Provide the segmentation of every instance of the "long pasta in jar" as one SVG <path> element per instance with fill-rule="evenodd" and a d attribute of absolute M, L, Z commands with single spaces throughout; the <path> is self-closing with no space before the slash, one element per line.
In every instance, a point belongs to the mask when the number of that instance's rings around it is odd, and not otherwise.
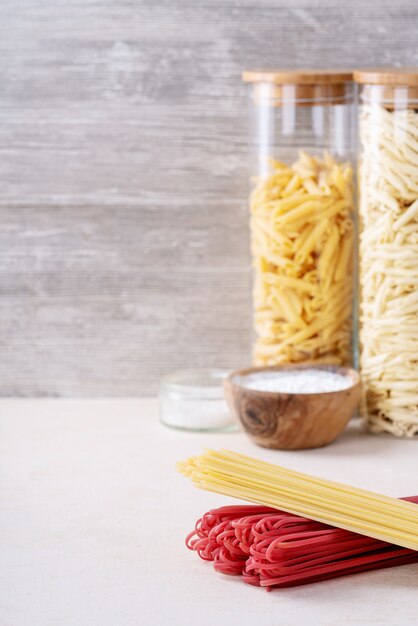
<path fill-rule="evenodd" d="M 360 260 L 360 312 L 361 368 L 366 398 L 366 421 L 371 431 L 410 437 L 418 434 L 418 70 L 380 69 L 355 72 L 355 78 L 360 86 L 359 126 L 360 144 L 359 166 Z"/>
<path fill-rule="evenodd" d="M 253 307 L 254 342 L 253 357 L 255 365 L 270 365 L 307 362 L 351 365 L 356 362 L 355 337 L 355 280 L 356 221 L 353 187 L 354 92 L 351 73 L 326 71 L 278 71 L 274 72 L 244 72 L 243 79 L 250 84 L 250 98 L 254 121 L 253 146 L 256 159 L 250 199 L 251 223 L 251 246 L 254 272 Z"/>

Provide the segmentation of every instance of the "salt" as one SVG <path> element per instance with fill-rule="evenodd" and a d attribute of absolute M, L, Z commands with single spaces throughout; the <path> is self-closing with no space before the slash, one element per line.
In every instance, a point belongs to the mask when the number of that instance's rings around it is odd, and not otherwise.
<path fill-rule="evenodd" d="M 222 429 L 235 424 L 228 409 L 227 405 L 224 399 L 216 399 L 208 400 L 192 398 L 171 398 L 160 398 L 161 413 L 165 425 L 188 430 L 211 430 Z"/>
<path fill-rule="evenodd" d="M 350 378 L 331 371 L 317 369 L 286 370 L 271 372 L 262 372 L 248 375 L 244 377 L 239 377 L 236 382 L 246 388 L 255 390 L 282 393 L 294 393 L 305 394 L 331 392 L 346 389 L 353 385 Z"/>
<path fill-rule="evenodd" d="M 223 381 L 229 373 L 223 370 L 214 370 L 188 370 L 172 373 L 161 381 L 159 397 L 160 401 L 160 414 L 161 420 L 165 425 L 180 429 L 200 431 L 221 430 L 232 430 L 237 429 L 237 423 L 228 408 L 223 391 Z"/>

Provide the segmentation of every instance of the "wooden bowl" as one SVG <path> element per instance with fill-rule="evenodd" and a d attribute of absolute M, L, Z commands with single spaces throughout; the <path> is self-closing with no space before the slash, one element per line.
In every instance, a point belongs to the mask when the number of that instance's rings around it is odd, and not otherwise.
<path fill-rule="evenodd" d="M 266 448 L 293 450 L 321 447 L 334 441 L 342 432 L 355 411 L 360 398 L 361 383 L 359 374 L 355 370 L 332 365 L 296 365 L 250 368 L 233 372 L 224 381 L 225 396 L 231 410 L 242 424 L 246 432 L 255 443 Z M 350 379 L 351 385 L 343 390 L 317 393 L 283 393 L 251 389 L 245 386 L 245 378 L 255 373 L 296 370 L 317 369 L 338 373 Z"/>

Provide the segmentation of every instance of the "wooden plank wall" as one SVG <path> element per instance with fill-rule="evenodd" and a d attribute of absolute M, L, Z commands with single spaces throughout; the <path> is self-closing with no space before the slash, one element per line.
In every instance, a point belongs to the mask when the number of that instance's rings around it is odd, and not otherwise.
<path fill-rule="evenodd" d="M 183 366 L 241 366 L 249 362 L 250 328 L 249 262 L 247 228 L 247 98 L 240 80 L 241 69 L 257 66 L 317 66 L 418 65 L 418 2 L 381 2 L 243 0 L 2 0 L 0 6 L 0 291 L 0 395 L 43 396 L 143 395 L 155 392 L 160 375 Z"/>

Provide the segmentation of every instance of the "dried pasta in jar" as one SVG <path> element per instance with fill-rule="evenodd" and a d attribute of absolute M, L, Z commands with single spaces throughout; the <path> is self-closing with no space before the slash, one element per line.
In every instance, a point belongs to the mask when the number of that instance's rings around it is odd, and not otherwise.
<path fill-rule="evenodd" d="M 351 345 L 352 327 L 354 239 L 353 173 L 350 163 L 339 164 L 327 153 L 321 160 L 302 151 L 298 160 L 290 166 L 271 160 L 271 174 L 259 179 L 251 195 L 251 231 L 253 263 L 255 272 L 254 297 L 254 325 L 257 336 L 254 349 L 255 363 L 261 365 L 308 361 L 323 361 L 339 364 L 350 364 L 352 359 Z"/>
<path fill-rule="evenodd" d="M 361 85 L 359 178 L 360 182 L 360 282 L 361 300 L 360 311 L 361 371 L 366 394 L 366 418 L 369 428 L 375 432 L 389 432 L 395 435 L 411 437 L 418 434 L 418 74 L 398 70 L 388 71 L 361 71 L 355 77 Z"/>
<path fill-rule="evenodd" d="M 253 358 L 256 365 L 317 362 L 352 366 L 354 335 L 353 328 L 356 227 L 353 192 L 353 139 L 352 116 L 354 103 L 351 73 L 322 71 L 302 72 L 244 72 L 244 80 L 251 83 L 251 104 L 256 117 L 257 174 L 254 178 L 250 200 L 251 222 L 251 248 L 254 272 L 253 305 L 254 335 Z"/>

